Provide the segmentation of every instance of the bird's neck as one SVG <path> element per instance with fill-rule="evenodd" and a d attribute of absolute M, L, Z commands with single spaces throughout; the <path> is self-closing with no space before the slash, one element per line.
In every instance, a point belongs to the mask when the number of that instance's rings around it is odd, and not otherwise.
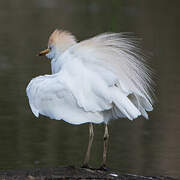
<path fill-rule="evenodd" d="M 57 73 L 60 69 L 59 65 L 58 64 L 58 58 L 56 57 L 52 59 L 51 62 L 51 68 L 52 74 L 53 74 Z"/>

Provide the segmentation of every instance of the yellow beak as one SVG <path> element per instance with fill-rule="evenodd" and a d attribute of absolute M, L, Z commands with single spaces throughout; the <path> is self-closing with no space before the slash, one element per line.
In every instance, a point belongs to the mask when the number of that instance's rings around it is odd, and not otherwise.
<path fill-rule="evenodd" d="M 46 49 L 42 51 L 38 54 L 36 55 L 39 56 L 43 56 L 49 53 L 50 51 L 49 47 L 48 49 Z"/>

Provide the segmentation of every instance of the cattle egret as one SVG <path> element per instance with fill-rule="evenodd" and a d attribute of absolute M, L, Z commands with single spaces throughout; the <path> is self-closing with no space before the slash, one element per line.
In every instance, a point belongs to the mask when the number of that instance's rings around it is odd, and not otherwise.
<path fill-rule="evenodd" d="M 153 110 L 153 92 L 151 74 L 151 70 L 147 65 L 140 49 L 137 44 L 138 40 L 125 33 L 104 33 L 83 41 L 77 42 L 75 37 L 69 32 L 61 30 L 55 30 L 51 35 L 49 39 L 48 48 L 45 50 L 40 52 L 38 56 L 46 55 L 51 61 L 52 75 L 47 75 L 39 76 L 31 80 L 26 89 L 27 95 L 29 99 L 29 103 L 32 111 L 37 118 L 40 114 L 56 120 L 63 120 L 72 124 L 77 125 L 85 123 L 89 123 L 89 142 L 84 162 L 83 167 L 88 168 L 90 153 L 94 135 L 93 128 L 93 123 L 97 124 L 101 123 L 105 123 L 103 158 L 101 166 L 102 170 L 106 168 L 106 158 L 109 135 L 108 130 L 108 122 L 112 119 L 126 118 L 132 120 L 142 115 L 148 120 L 148 116 L 147 112 Z"/>

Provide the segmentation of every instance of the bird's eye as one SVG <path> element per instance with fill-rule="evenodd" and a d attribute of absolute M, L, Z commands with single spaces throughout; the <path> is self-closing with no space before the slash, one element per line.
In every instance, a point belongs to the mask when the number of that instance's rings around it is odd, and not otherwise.
<path fill-rule="evenodd" d="M 52 45 L 48 47 L 50 51 L 51 50 L 52 50 Z"/>

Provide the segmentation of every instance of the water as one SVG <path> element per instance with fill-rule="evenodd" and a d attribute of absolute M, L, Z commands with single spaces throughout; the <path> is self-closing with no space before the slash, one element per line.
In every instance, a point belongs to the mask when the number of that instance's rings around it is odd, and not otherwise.
<path fill-rule="evenodd" d="M 0 118 L 0 169 L 14 169 L 40 167 L 50 167 L 73 164 L 77 166 L 81 165 L 86 150 L 88 138 L 88 125 L 74 126 L 61 121 L 54 121 L 44 117 L 41 117 L 37 120 L 33 115 L 29 107 L 25 92 L 25 89 L 31 78 L 43 74 L 50 73 L 50 66 L 49 61 L 45 58 L 35 57 L 36 53 L 46 47 L 48 37 L 55 28 L 67 29 L 75 34 L 79 40 L 81 40 L 99 33 L 107 31 L 120 32 L 120 31 L 135 32 L 138 36 L 143 38 L 142 42 L 143 48 L 152 52 L 151 65 L 156 71 L 156 92 L 158 100 L 154 111 L 150 113 L 150 120 L 139 118 L 133 122 L 126 120 L 118 120 L 110 122 L 110 145 L 108 159 L 109 167 L 123 172 L 147 175 L 166 175 L 180 177 L 180 113 L 179 109 L 180 105 L 180 69 L 180 56 L 178 52 L 180 46 L 178 41 L 179 37 L 179 18 L 180 13 L 178 7 L 179 1 L 174 1 L 170 3 L 167 1 L 148 1 L 140 2 L 137 0 L 132 1 L 128 0 L 116 1 L 89 1 L 80 0 L 60 1 L 56 0 L 52 1 L 45 0 L 33 1 L 13 0 L 0 1 L 0 21 L 1 25 L 0 32 Z M 102 158 L 102 148 L 103 126 L 98 124 L 95 128 L 95 138 L 92 151 L 91 161 L 91 165 L 95 166 L 99 166 Z"/>

